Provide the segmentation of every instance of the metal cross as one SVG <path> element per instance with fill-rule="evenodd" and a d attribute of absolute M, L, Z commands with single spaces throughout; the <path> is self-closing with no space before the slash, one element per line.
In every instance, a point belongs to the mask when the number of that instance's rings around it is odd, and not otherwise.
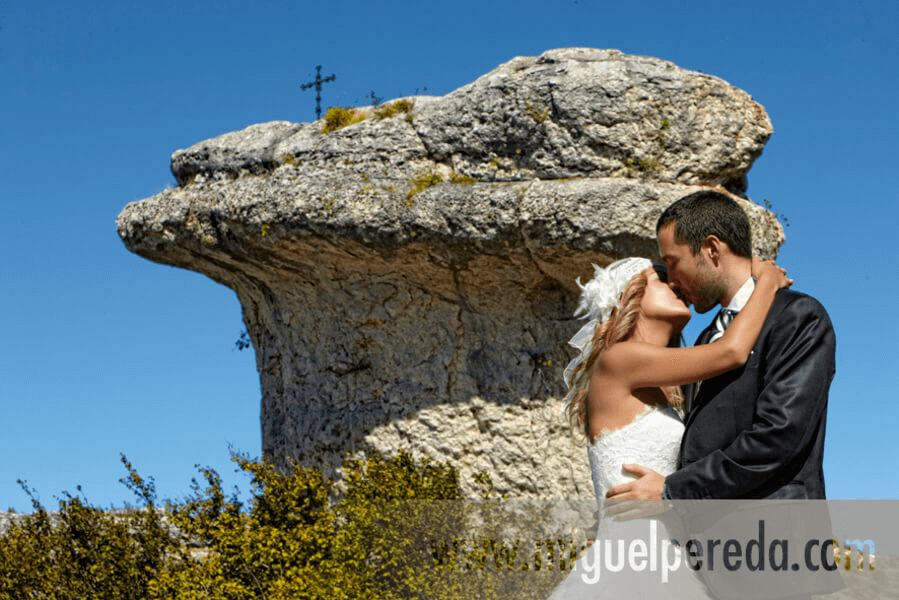
<path fill-rule="evenodd" d="M 321 66 L 320 64 L 316 68 L 316 79 L 312 82 L 301 85 L 301 89 L 304 90 L 314 87 L 317 93 L 316 98 L 316 119 L 320 119 L 321 115 L 321 97 L 320 93 L 322 88 L 322 84 L 327 82 L 334 81 L 336 77 L 333 74 L 323 79 L 320 74 Z"/>

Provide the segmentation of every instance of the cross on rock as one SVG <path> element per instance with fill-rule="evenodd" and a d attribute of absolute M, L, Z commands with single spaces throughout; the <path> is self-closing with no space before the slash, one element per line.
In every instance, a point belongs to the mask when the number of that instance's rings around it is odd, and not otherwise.
<path fill-rule="evenodd" d="M 321 115 L 321 97 L 320 93 L 322 88 L 322 84 L 328 82 L 335 80 L 335 75 L 333 74 L 323 79 L 320 73 L 322 67 L 319 64 L 316 68 L 316 79 L 312 82 L 301 85 L 301 89 L 304 90 L 314 87 L 317 93 L 316 98 L 316 120 L 320 119 Z"/>

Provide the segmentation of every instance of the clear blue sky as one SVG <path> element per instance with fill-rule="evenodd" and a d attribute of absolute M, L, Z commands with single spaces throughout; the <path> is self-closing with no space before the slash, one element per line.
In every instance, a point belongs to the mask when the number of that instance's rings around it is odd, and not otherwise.
<path fill-rule="evenodd" d="M 560 47 L 588 46 L 659 57 L 722 78 L 750 92 L 768 111 L 776 131 L 749 175 L 749 194 L 758 204 L 767 200 L 790 221 L 780 259 L 800 289 L 819 298 L 830 311 L 838 336 L 837 374 L 831 390 L 825 470 L 830 498 L 899 498 L 896 451 L 898 331 L 894 314 L 899 289 L 895 233 L 899 219 L 896 187 L 899 129 L 899 2 L 604 2 L 588 0 L 297 2 L 116 2 L 0 2 L 0 316 L 0 510 L 31 508 L 15 479 L 25 478 L 46 503 L 81 484 L 88 500 L 104 507 L 135 499 L 117 480 L 125 474 L 118 457 L 124 451 L 144 476 L 153 476 L 162 497 L 186 494 L 197 463 L 219 469 L 229 486 L 249 487 L 229 462 L 228 443 L 255 456 L 260 452 L 260 391 L 253 352 L 234 349 L 243 326 L 235 294 L 202 275 L 152 263 L 128 252 L 116 234 L 115 218 L 126 203 L 153 195 L 174 182 L 168 166 L 171 152 L 223 133 L 270 120 L 309 121 L 314 118 L 314 91 L 300 91 L 319 65 L 338 77 L 323 90 L 323 106 L 370 104 L 368 93 L 387 99 L 424 90 L 438 96 L 447 93 L 514 57 Z M 699 316 L 686 334 L 691 340 L 707 318 Z"/>

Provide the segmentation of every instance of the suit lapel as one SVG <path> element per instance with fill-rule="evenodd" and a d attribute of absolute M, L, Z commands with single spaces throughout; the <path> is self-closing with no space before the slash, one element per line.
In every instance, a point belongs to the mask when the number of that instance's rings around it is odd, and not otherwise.
<path fill-rule="evenodd" d="M 699 391 L 690 403 L 685 424 L 685 430 L 689 428 L 695 418 L 696 413 L 706 404 L 710 402 L 715 395 L 742 375 L 745 370 L 741 367 L 705 381 L 699 387 Z M 785 296 L 780 292 L 784 290 L 779 290 L 767 315 L 758 339 L 753 347 L 753 353 L 760 353 L 762 343 L 777 320 L 777 315 L 781 312 Z M 706 332 L 705 329 L 697 339 L 697 344 Z"/>

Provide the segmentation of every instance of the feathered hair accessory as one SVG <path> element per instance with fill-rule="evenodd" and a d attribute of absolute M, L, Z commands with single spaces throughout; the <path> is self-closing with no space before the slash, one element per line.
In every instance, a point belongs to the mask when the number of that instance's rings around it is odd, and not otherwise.
<path fill-rule="evenodd" d="M 633 257 L 615 261 L 604 269 L 594 264 L 594 278 L 582 285 L 578 277 L 576 281 L 582 292 L 580 302 L 573 316 L 590 320 L 569 340 L 569 344 L 580 351 L 579 355 L 570 361 L 563 374 L 563 378 L 568 388 L 571 389 L 571 377 L 576 367 L 587 358 L 591 350 L 591 343 L 597 325 L 609 319 L 613 310 L 618 304 L 625 288 L 633 277 L 648 268 L 659 265 L 645 258 Z"/>

